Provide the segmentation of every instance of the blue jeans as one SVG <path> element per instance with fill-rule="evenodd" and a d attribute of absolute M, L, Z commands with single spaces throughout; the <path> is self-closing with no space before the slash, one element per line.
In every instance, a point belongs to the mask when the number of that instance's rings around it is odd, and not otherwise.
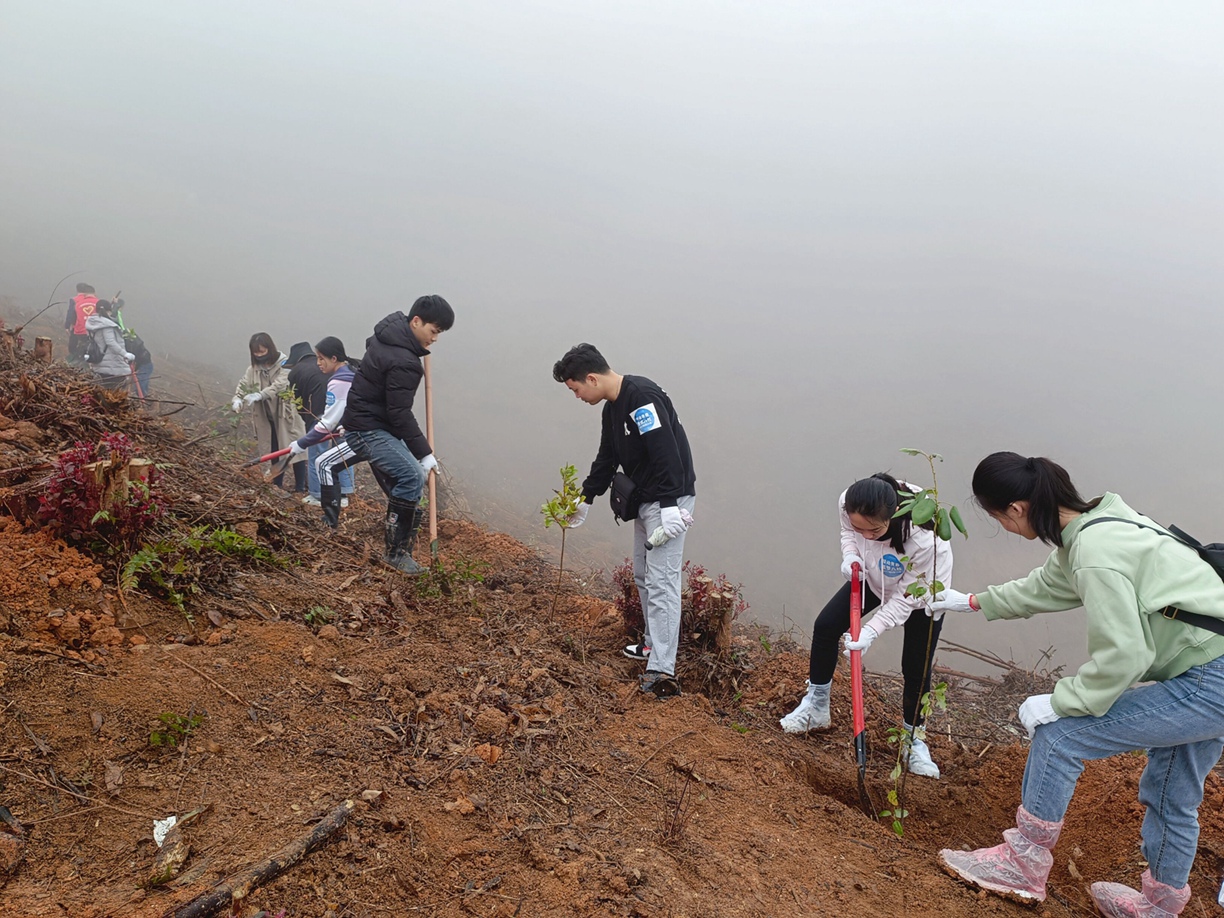
<path fill-rule="evenodd" d="M 336 441 L 331 440 L 309 446 L 307 455 L 308 492 L 317 499 L 321 496 L 319 476 L 316 464 L 318 457 L 333 446 Z M 346 467 L 338 471 L 337 480 L 341 487 L 341 493 L 345 495 L 351 495 L 354 491 L 352 471 Z"/>
<path fill-rule="evenodd" d="M 149 385 L 153 370 L 153 364 L 151 362 L 135 368 L 135 374 L 140 386 L 140 394 L 147 398 L 150 394 Z"/>
<path fill-rule="evenodd" d="M 375 478 L 389 498 L 415 504 L 420 499 L 424 486 L 426 477 L 419 462 L 403 442 L 387 430 L 353 431 L 346 434 L 343 441 L 358 461 L 369 462 Z"/>
<path fill-rule="evenodd" d="M 1199 836 L 1198 810 L 1203 798 L 1204 779 L 1224 751 L 1224 656 L 1170 680 L 1131 688 L 1122 694 L 1105 715 L 1068 717 L 1037 727 L 1028 758 L 1022 786 L 1022 805 L 1039 820 L 1062 821 L 1085 762 L 1135 750 L 1147 749 L 1147 762 L 1139 783 L 1139 802 L 1146 808 L 1142 829 L 1142 852 L 1156 881 L 1179 888 L 1187 884 Z"/>

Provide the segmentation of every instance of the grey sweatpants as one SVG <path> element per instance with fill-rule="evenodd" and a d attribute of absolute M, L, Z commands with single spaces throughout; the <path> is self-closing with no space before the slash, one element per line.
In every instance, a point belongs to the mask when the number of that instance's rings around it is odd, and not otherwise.
<path fill-rule="evenodd" d="M 646 541 L 661 523 L 661 509 L 658 501 L 641 504 L 635 521 L 633 567 L 644 615 L 645 625 L 644 643 L 651 648 L 647 663 L 647 670 L 674 676 L 680 635 L 683 550 L 685 538 L 684 533 L 651 550 L 646 550 Z M 678 499 L 677 506 L 693 514 L 696 497 L 688 495 Z"/>

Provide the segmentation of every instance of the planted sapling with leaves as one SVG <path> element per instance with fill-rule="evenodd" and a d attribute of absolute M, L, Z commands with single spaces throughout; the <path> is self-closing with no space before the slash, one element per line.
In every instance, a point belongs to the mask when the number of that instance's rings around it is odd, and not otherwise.
<path fill-rule="evenodd" d="M 561 551 L 558 576 L 558 581 L 550 611 L 550 619 L 553 617 L 561 587 L 564 568 L 566 533 L 571 526 L 577 524 L 575 517 L 582 502 L 582 492 L 576 481 L 577 471 L 573 463 L 560 468 L 562 487 L 554 490 L 554 497 L 541 506 L 545 528 L 557 525 L 561 531 Z"/>
<path fill-rule="evenodd" d="M 913 526 L 930 527 L 934 535 L 929 569 L 919 569 L 912 558 L 905 556 L 899 559 L 913 578 L 904 594 L 913 599 L 924 600 L 944 590 L 945 584 L 939 580 L 938 569 L 941 545 L 944 552 L 951 553 L 950 541 L 954 529 L 967 538 L 967 532 L 958 508 L 941 500 L 938 488 L 936 462 L 943 462 L 942 455 L 906 447 L 900 451 L 907 455 L 927 459 L 931 474 L 931 486 L 915 492 L 904 490 L 898 492 L 899 504 L 893 518 L 909 515 Z M 889 776 L 894 785 L 887 794 L 889 807 L 879 814 L 890 821 L 897 836 L 903 834 L 904 820 L 909 814 L 904 804 L 907 764 L 918 743 L 925 745 L 925 738 L 918 725 L 919 721 L 925 722 L 932 712 L 946 710 L 946 683 L 940 682 L 920 696 L 917 716 L 914 724 L 889 730 L 889 742 L 897 745 L 897 757 Z M 925 685 L 929 677 L 935 630 L 933 626 L 928 631 L 921 684 Z M 924 608 L 910 614 L 923 614 Z"/>

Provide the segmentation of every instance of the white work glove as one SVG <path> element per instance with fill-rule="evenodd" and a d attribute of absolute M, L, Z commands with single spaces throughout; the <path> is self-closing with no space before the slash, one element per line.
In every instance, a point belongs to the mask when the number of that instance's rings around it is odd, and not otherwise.
<path fill-rule="evenodd" d="M 978 611 L 971 606 L 970 601 L 971 594 L 964 593 L 949 589 L 945 589 L 934 596 L 932 601 L 927 605 L 927 614 L 936 620 L 940 619 L 945 612 L 958 612 L 965 613 Z"/>
<path fill-rule="evenodd" d="M 675 506 L 661 508 L 661 526 L 669 539 L 674 538 L 687 530 L 687 526 L 684 521 L 679 508 Z"/>
<path fill-rule="evenodd" d="M 289 448 L 289 456 L 295 456 L 300 454 L 306 452 L 306 448 L 300 445 L 298 441 L 293 441 Z"/>
<path fill-rule="evenodd" d="M 844 649 L 843 654 L 849 658 L 850 652 L 856 650 L 865 653 L 878 636 L 878 632 L 869 625 L 863 625 L 860 630 L 860 638 L 856 641 L 851 639 L 849 633 L 845 634 Z"/>
<path fill-rule="evenodd" d="M 134 362 L 135 358 L 135 354 L 127 353 L 125 351 L 124 357 L 127 362 L 130 363 Z"/>
<path fill-rule="evenodd" d="M 686 527 L 691 527 L 695 521 L 688 509 L 680 508 L 680 515 L 682 520 Z"/>
<path fill-rule="evenodd" d="M 263 396 L 261 392 L 255 392 L 244 396 L 244 401 L 247 406 L 249 406 L 263 399 Z"/>
<path fill-rule="evenodd" d="M 1059 719 L 1052 706 L 1052 694 L 1040 694 L 1028 697 L 1019 707 L 1019 718 L 1026 729 L 1030 740 L 1034 738 L 1035 730 L 1039 725 L 1051 723 Z"/>
<path fill-rule="evenodd" d="M 420 462 L 424 476 L 428 478 L 429 473 L 437 468 L 438 462 L 435 455 L 432 453 L 424 457 Z"/>
<path fill-rule="evenodd" d="M 861 572 L 863 568 L 863 562 L 861 558 L 853 553 L 844 555 L 841 567 L 841 574 L 846 581 L 850 581 L 853 577 L 852 564 L 858 563 Z"/>
<path fill-rule="evenodd" d="M 231 403 L 232 410 L 236 413 L 240 412 L 243 406 L 243 399 L 239 396 L 235 396 Z"/>
<path fill-rule="evenodd" d="M 577 528 L 583 524 L 589 511 L 591 505 L 583 501 L 578 504 L 577 509 L 571 514 L 566 523 L 566 527 L 570 529 Z"/>

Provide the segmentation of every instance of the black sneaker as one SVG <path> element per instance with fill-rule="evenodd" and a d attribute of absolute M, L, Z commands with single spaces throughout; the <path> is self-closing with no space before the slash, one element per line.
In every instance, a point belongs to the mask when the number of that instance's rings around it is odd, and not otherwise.
<path fill-rule="evenodd" d="M 623 650 L 623 655 L 628 658 L 638 660 L 646 660 L 649 656 L 651 648 L 643 643 L 627 645 Z"/>
<path fill-rule="evenodd" d="M 642 692 L 651 694 L 660 699 L 681 695 L 680 684 L 674 676 L 648 670 L 641 678 L 640 686 Z"/>

